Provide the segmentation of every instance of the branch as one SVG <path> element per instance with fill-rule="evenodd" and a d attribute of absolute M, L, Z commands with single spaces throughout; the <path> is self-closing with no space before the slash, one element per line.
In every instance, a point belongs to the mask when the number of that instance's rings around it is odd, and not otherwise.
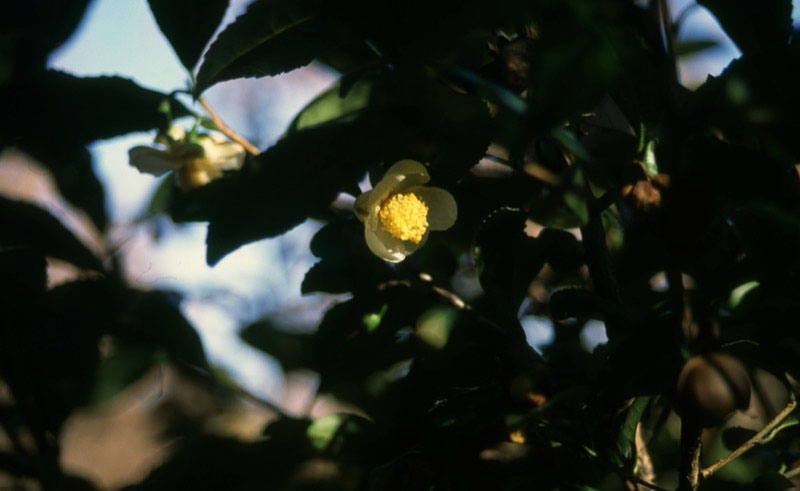
<path fill-rule="evenodd" d="M 797 405 L 796 401 L 792 399 L 783 410 L 779 413 L 759 432 L 728 455 L 710 466 L 702 470 L 701 476 L 704 479 L 734 460 L 756 445 L 768 440 L 773 430 L 787 418 L 795 409 Z M 793 468 L 794 475 L 800 472 Z M 784 475 L 789 478 L 788 473 Z"/>
<path fill-rule="evenodd" d="M 588 204 L 589 212 L 589 222 L 580 228 L 586 253 L 586 261 L 592 282 L 597 292 L 610 307 L 606 320 L 606 326 L 610 338 L 622 330 L 626 322 L 623 311 L 619 285 L 614 275 L 606 240 L 606 232 L 602 222 L 602 211 L 611 203 L 611 195 L 607 194 L 597 198 L 590 197 Z M 587 178 L 586 183 L 588 188 L 589 183 Z"/>
<path fill-rule="evenodd" d="M 199 98 L 198 100 L 216 126 L 219 131 L 235 142 L 239 144 L 250 154 L 254 156 L 258 155 L 260 152 L 258 148 L 237 133 L 226 124 L 218 115 L 205 99 Z"/>
<path fill-rule="evenodd" d="M 645 441 L 642 434 L 642 425 L 640 421 L 636 427 L 634 440 L 636 451 L 636 460 L 635 475 L 645 482 L 650 483 L 656 480 L 653 463 Z M 647 486 L 646 484 L 639 483 L 640 485 Z"/>

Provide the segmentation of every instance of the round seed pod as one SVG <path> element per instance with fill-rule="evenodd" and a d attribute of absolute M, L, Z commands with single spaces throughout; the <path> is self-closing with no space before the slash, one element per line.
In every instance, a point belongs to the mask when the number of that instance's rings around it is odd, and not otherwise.
<path fill-rule="evenodd" d="M 677 412 L 683 418 L 692 418 L 704 427 L 711 427 L 719 425 L 737 409 L 748 409 L 751 391 L 751 385 L 747 370 L 738 358 L 722 353 L 713 353 L 691 358 L 683 367 L 678 378 L 677 389 Z"/>

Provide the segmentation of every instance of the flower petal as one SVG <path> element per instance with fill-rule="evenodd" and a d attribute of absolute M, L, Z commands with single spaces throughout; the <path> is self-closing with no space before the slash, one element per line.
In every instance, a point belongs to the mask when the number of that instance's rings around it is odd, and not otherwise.
<path fill-rule="evenodd" d="M 423 184 L 431 180 L 425 166 L 418 162 L 410 159 L 406 159 L 398 162 L 388 169 L 383 178 L 373 189 L 373 200 L 380 202 L 386 199 L 390 194 L 399 193 L 411 187 Z"/>
<path fill-rule="evenodd" d="M 197 141 L 204 149 L 206 159 L 215 167 L 222 170 L 237 170 L 243 165 L 245 158 L 245 150 L 240 144 L 233 142 L 226 142 L 220 143 L 209 137 L 201 137 Z"/>
<path fill-rule="evenodd" d="M 372 192 L 371 190 L 363 193 L 356 198 L 354 205 L 354 210 L 355 214 L 360 221 L 363 222 L 368 218 L 370 214 L 371 206 L 370 197 Z"/>
<path fill-rule="evenodd" d="M 428 207 L 428 214 L 427 219 L 429 228 L 435 231 L 439 231 L 448 229 L 455 223 L 457 216 L 457 205 L 453 196 L 448 192 L 440 188 L 424 186 L 420 186 L 409 190 L 419 197 Z"/>
<path fill-rule="evenodd" d="M 405 259 L 406 255 L 401 250 L 387 248 L 375 232 L 371 231 L 369 228 L 365 228 L 365 237 L 367 245 L 372 252 L 374 254 L 385 261 L 395 263 L 400 262 Z"/>
<path fill-rule="evenodd" d="M 135 146 L 129 150 L 129 163 L 141 172 L 148 173 L 156 176 L 160 176 L 167 172 L 181 167 L 181 162 L 175 159 L 169 152 L 155 149 L 147 146 Z"/>

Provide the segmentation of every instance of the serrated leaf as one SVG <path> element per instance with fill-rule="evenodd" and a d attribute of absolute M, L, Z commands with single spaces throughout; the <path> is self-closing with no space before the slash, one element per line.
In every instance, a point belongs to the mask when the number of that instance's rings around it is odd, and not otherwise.
<path fill-rule="evenodd" d="M 51 256 L 71 263 L 80 268 L 102 271 L 103 269 L 99 259 L 58 220 L 45 210 L 31 204 L 0 197 L 0 242 L 4 247 L 13 246 L 22 246 L 34 249 L 47 256 Z"/>
<path fill-rule="evenodd" d="M 197 63 L 203 50 L 221 21 L 229 5 L 229 0 L 206 0 L 202 1 L 188 0 L 147 0 L 159 27 L 172 46 L 184 66 L 190 71 Z"/>
<path fill-rule="evenodd" d="M 272 76 L 306 65 L 314 59 L 335 48 L 343 42 L 343 37 L 338 26 L 327 18 L 323 13 L 325 3 L 318 0 L 277 0 L 253 2 L 246 11 L 224 30 L 210 47 L 197 74 L 196 95 L 218 82 L 238 78 Z"/>
<path fill-rule="evenodd" d="M 143 88 L 130 80 L 118 77 L 76 77 L 62 72 L 49 70 L 35 80 L 20 82 L 3 87 L 0 91 L 0 103 L 8 113 L 0 122 L 0 145 L 14 144 L 39 161 L 53 173 L 60 190 L 69 201 L 84 210 L 101 230 L 105 227 L 106 217 L 103 190 L 91 167 L 91 157 L 84 146 L 96 140 L 109 138 L 136 131 L 145 131 L 164 126 L 166 122 L 160 108 L 167 95 Z M 172 109 L 173 116 L 178 117 L 188 114 L 188 109 L 173 100 Z"/>
<path fill-rule="evenodd" d="M 0 137 L 9 134 L 20 135 L 24 141 L 40 142 L 49 145 L 68 145 L 85 144 L 137 131 L 149 131 L 164 124 L 163 114 L 160 110 L 162 103 L 170 98 L 165 94 L 144 88 L 129 79 L 115 76 L 79 77 L 50 69 L 34 82 L 9 88 L 1 94 L 5 106 L 15 118 L 0 123 Z M 190 114 L 188 110 L 178 102 L 172 99 L 171 112 L 175 118 Z"/>

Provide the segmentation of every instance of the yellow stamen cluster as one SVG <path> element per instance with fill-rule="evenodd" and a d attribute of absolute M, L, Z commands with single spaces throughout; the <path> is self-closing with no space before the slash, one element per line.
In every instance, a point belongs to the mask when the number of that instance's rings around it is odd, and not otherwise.
<path fill-rule="evenodd" d="M 382 228 L 392 236 L 398 239 L 409 241 L 418 244 L 421 240 L 428 227 L 427 217 L 428 207 L 416 196 L 412 193 L 405 194 L 395 194 L 382 205 L 379 212 L 379 217 Z"/>

